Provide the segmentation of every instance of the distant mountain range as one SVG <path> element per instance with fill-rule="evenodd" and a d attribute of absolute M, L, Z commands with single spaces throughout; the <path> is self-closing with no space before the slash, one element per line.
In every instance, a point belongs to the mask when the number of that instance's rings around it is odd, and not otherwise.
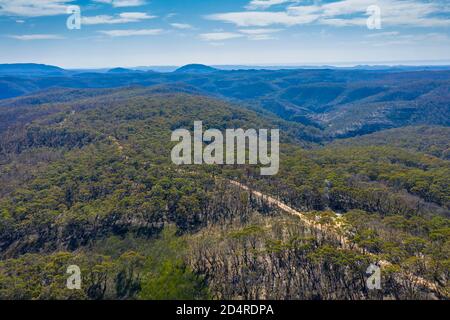
<path fill-rule="evenodd" d="M 47 65 L 43 64 L 23 63 L 17 64 L 0 64 L 0 75 L 26 75 L 24 76 L 31 75 L 60 75 L 68 73 L 69 71 L 56 66 Z"/>
<path fill-rule="evenodd" d="M 114 68 L 107 71 L 109 73 L 117 73 L 121 74 L 126 73 L 135 73 L 144 72 L 142 71 L 136 70 L 124 68 L 118 67 L 120 68 Z"/>
<path fill-rule="evenodd" d="M 172 72 L 193 73 L 207 73 L 216 71 L 257 70 L 297 70 L 301 69 L 306 70 L 322 69 L 339 70 L 349 70 L 396 71 L 423 71 L 450 70 L 450 65 L 423 65 L 419 66 L 399 65 L 360 65 L 348 67 L 341 67 L 329 65 L 325 65 L 309 66 L 305 65 L 295 66 L 272 66 L 228 65 L 217 65 L 209 66 L 201 64 L 189 64 L 181 67 L 175 66 L 143 66 L 128 68 L 120 67 L 96 69 L 65 69 L 55 66 L 42 64 L 26 63 L 16 63 L 14 64 L 0 64 L 0 75 L 50 75 L 73 74 L 90 72 L 101 73 L 125 73 L 146 72 L 148 71 L 166 73 Z"/>
<path fill-rule="evenodd" d="M 450 70 L 446 67 L 428 67 L 416 67 L 383 69 L 378 68 L 371 69 L 314 69 L 252 70 L 223 70 L 199 64 L 191 64 L 177 69 L 173 72 L 164 73 L 123 68 L 115 68 L 98 72 L 92 71 L 86 72 L 66 70 L 53 66 L 29 64 L 15 64 L 11 65 L 0 65 L 0 99 L 16 97 L 51 88 L 114 88 L 128 86 L 145 86 L 169 85 L 173 88 L 189 88 L 188 91 L 232 101 L 246 108 L 264 110 L 284 119 L 321 129 L 331 137 L 349 137 L 407 125 L 450 125 L 448 114 L 450 114 Z"/>

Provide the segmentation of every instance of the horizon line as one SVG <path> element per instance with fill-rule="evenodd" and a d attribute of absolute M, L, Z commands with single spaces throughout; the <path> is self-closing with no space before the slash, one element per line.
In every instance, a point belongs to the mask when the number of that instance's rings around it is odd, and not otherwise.
<path fill-rule="evenodd" d="M 96 70 L 120 68 L 127 68 L 131 69 L 136 68 L 149 68 L 153 67 L 160 68 L 179 68 L 187 65 L 196 64 L 204 65 L 214 67 L 275 67 L 284 68 L 282 67 L 294 68 L 302 68 L 306 67 L 311 68 L 315 67 L 320 68 L 332 67 L 337 68 L 352 68 L 361 66 L 368 67 L 433 67 L 450 67 L 450 60 L 395 60 L 391 61 L 356 61 L 346 62 L 342 61 L 330 62 L 285 63 L 260 63 L 256 64 L 252 63 L 239 63 L 217 64 L 210 64 L 198 62 L 194 62 L 183 64 L 165 64 L 133 65 L 134 66 L 126 65 L 87 67 L 80 66 L 72 67 L 66 67 L 61 65 L 38 62 L 10 62 L 0 63 L 5 65 L 12 64 L 38 64 L 58 67 L 67 70 Z"/>

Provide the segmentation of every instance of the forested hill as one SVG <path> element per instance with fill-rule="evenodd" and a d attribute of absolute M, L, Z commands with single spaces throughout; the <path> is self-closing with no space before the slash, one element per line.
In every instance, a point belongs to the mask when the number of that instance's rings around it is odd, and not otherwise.
<path fill-rule="evenodd" d="M 450 253 L 449 187 L 450 167 L 442 151 L 437 155 L 435 148 L 416 146 L 411 142 L 396 142 L 381 144 L 376 136 L 357 143 L 338 142 L 321 146 L 329 139 L 319 127 L 282 119 L 263 110 L 259 113 L 239 105 L 200 95 L 206 89 L 187 82 L 182 85 L 109 89 L 57 89 L 3 101 L 0 105 L 0 299 L 187 299 L 210 298 L 241 299 L 402 299 L 411 298 L 426 299 L 449 298 L 448 285 Z M 191 129 L 195 120 L 203 120 L 205 128 L 281 128 L 281 169 L 277 176 L 262 178 L 256 166 L 174 166 L 170 160 L 170 135 L 173 129 L 184 128 Z M 231 180 L 271 196 L 303 213 L 318 227 L 313 228 L 234 184 Z M 382 271 L 382 291 L 367 290 L 365 280 L 367 267 L 378 260 L 389 261 L 389 266 Z M 83 290 L 71 291 L 66 288 L 66 267 L 72 264 L 80 265 L 84 276 Z M 345 246 L 335 237 L 336 233 L 345 235 L 359 250 Z M 432 137 L 438 133 L 433 128 L 407 129 Z M 410 274 L 423 279 L 436 290 L 420 282 L 410 282 Z"/>
<path fill-rule="evenodd" d="M 416 126 L 412 127 L 408 127 L 386 130 L 379 132 L 349 139 L 337 140 L 333 141 L 332 144 L 338 146 L 386 146 L 393 146 L 405 149 L 422 152 L 428 154 L 448 160 L 450 160 L 450 127 L 436 126 Z"/>
<path fill-rule="evenodd" d="M 382 70 L 347 69 L 250 70 L 219 70 L 200 65 L 189 65 L 170 73 L 144 72 L 127 69 L 115 69 L 121 72 L 87 72 L 35 73 L 31 71 L 26 75 L 18 73 L 0 75 L 0 99 L 15 97 L 54 87 L 77 88 L 107 88 L 139 85 L 148 87 L 162 84 L 181 85 L 190 87 L 204 94 L 233 101 L 246 108 L 258 108 L 269 111 L 286 120 L 322 128 L 329 138 L 356 136 L 391 128 L 415 125 L 449 125 L 450 72 L 444 68 L 440 70 L 388 69 Z"/>
<path fill-rule="evenodd" d="M 69 74 L 70 72 L 61 68 L 54 66 L 41 64 L 25 63 L 17 63 L 15 64 L 0 64 L 0 75 L 23 76 L 32 76 L 53 75 L 58 75 Z"/>
<path fill-rule="evenodd" d="M 72 114 L 82 111 L 102 111 L 106 112 L 116 109 L 124 109 L 128 106 L 132 106 L 136 114 L 144 112 L 138 108 L 143 103 L 155 99 L 160 102 L 161 116 L 158 120 L 170 123 L 170 128 L 186 126 L 191 128 L 194 120 L 203 119 L 207 127 L 217 125 L 219 129 L 227 125 L 234 127 L 280 128 L 283 132 L 283 139 L 305 145 L 312 142 L 319 142 L 323 140 L 323 136 L 320 130 L 314 127 L 284 120 L 262 110 L 260 113 L 210 97 L 200 95 L 199 91 L 192 86 L 184 85 L 159 85 L 150 87 L 133 87 L 113 89 L 52 89 L 35 94 L 17 98 L 0 100 L 0 133 L 12 127 L 22 127 L 36 121 L 57 121 L 64 118 L 67 113 Z M 84 119 L 79 123 L 85 127 L 93 127 L 97 131 L 101 128 L 95 127 L 88 119 Z M 150 116 L 153 114 L 147 114 L 145 118 L 151 121 L 157 121 Z M 169 113 L 168 119 L 162 115 Z M 167 104 L 170 108 L 163 108 Z M 105 124 L 105 131 L 109 126 Z M 132 113 L 131 109 L 126 111 Z M 135 116 L 141 118 L 145 116 Z M 106 124 L 109 119 L 105 119 Z"/>

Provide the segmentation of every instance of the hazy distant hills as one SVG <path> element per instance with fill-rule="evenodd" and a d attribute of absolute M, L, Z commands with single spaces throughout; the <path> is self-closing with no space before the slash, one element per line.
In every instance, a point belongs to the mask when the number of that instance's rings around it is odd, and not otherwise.
<path fill-rule="evenodd" d="M 0 65 L 0 99 L 15 97 L 51 88 L 113 88 L 131 86 L 143 86 L 170 85 L 174 88 L 186 86 L 199 93 L 232 101 L 244 107 L 266 110 L 284 119 L 323 129 L 325 135 L 332 137 L 345 137 L 361 135 L 386 129 L 414 125 L 450 125 L 448 114 L 450 114 L 450 71 L 436 67 L 424 67 L 384 68 L 348 69 L 301 69 L 267 70 L 222 70 L 199 64 L 187 65 L 172 72 L 162 73 L 121 68 L 115 68 L 105 72 L 84 72 L 66 71 L 57 67 L 27 64 Z"/>
<path fill-rule="evenodd" d="M 209 73 L 217 71 L 219 71 L 218 69 L 204 65 L 200 64 L 191 64 L 184 66 L 174 71 L 177 73 L 192 73 L 196 74 Z"/>
<path fill-rule="evenodd" d="M 108 70 L 107 72 L 110 73 L 120 74 L 127 73 L 135 73 L 144 72 L 142 71 L 136 70 L 124 68 L 119 67 L 117 68 L 113 68 Z"/>
<path fill-rule="evenodd" d="M 0 75 L 17 75 L 26 76 L 47 75 L 61 75 L 69 73 L 69 71 L 63 69 L 55 66 L 41 64 L 24 63 L 20 64 L 0 64 Z"/>

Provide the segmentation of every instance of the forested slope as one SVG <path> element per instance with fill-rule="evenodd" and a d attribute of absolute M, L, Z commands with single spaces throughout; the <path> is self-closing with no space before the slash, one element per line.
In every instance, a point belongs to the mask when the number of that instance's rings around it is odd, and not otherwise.
<path fill-rule="evenodd" d="M 400 143 L 390 145 L 338 143 L 321 147 L 317 144 L 327 140 L 319 129 L 256 113 L 225 102 L 201 96 L 187 88 L 156 87 L 95 90 L 63 89 L 5 101 L 0 106 L 0 298 L 43 299 L 60 298 L 119 299 L 202 298 L 352 299 L 375 298 L 442 298 L 447 297 L 450 253 L 449 192 L 450 167 L 448 161 L 420 148 L 410 148 Z M 194 120 L 203 120 L 205 128 L 281 128 L 282 147 L 280 174 L 262 179 L 256 166 L 174 166 L 170 160 L 170 131 L 181 127 L 192 129 Z M 321 224 L 335 227 L 371 255 L 345 248 L 325 231 L 320 232 L 231 184 L 231 179 L 277 198 Z M 368 291 L 365 285 L 365 272 L 369 264 L 379 259 L 388 260 L 393 264 L 383 271 L 383 291 Z M 65 270 L 70 263 L 82 267 L 84 283 L 82 291 L 70 291 L 65 288 Z M 410 283 L 403 277 L 405 271 L 423 278 L 439 287 L 439 292 L 433 292 L 418 283 Z M 344 227 L 333 225 L 341 213 Z"/>
<path fill-rule="evenodd" d="M 235 102 L 244 108 L 257 108 L 272 112 L 283 119 L 323 128 L 328 138 L 343 138 L 380 131 L 386 129 L 418 125 L 449 125 L 450 73 L 447 69 L 418 71 L 406 69 L 366 70 L 328 69 L 260 70 L 238 70 L 228 71 L 211 69 L 205 66 L 201 67 L 208 72 L 196 72 L 195 68 L 188 66 L 180 72 L 163 73 L 126 70 L 105 73 L 93 72 L 69 72 L 58 74 L 36 74 L 28 76 L 17 74 L 0 76 L 0 99 L 10 98 L 32 93 L 51 88 L 114 88 L 126 86 L 139 86 L 150 87 L 168 83 L 174 87 L 186 86 L 200 93 Z"/>
<path fill-rule="evenodd" d="M 391 146 L 421 152 L 448 160 L 450 160 L 450 128 L 441 126 L 416 126 L 412 127 L 408 127 L 386 130 L 379 132 L 350 139 L 334 140 L 332 145 L 351 146 Z"/>

